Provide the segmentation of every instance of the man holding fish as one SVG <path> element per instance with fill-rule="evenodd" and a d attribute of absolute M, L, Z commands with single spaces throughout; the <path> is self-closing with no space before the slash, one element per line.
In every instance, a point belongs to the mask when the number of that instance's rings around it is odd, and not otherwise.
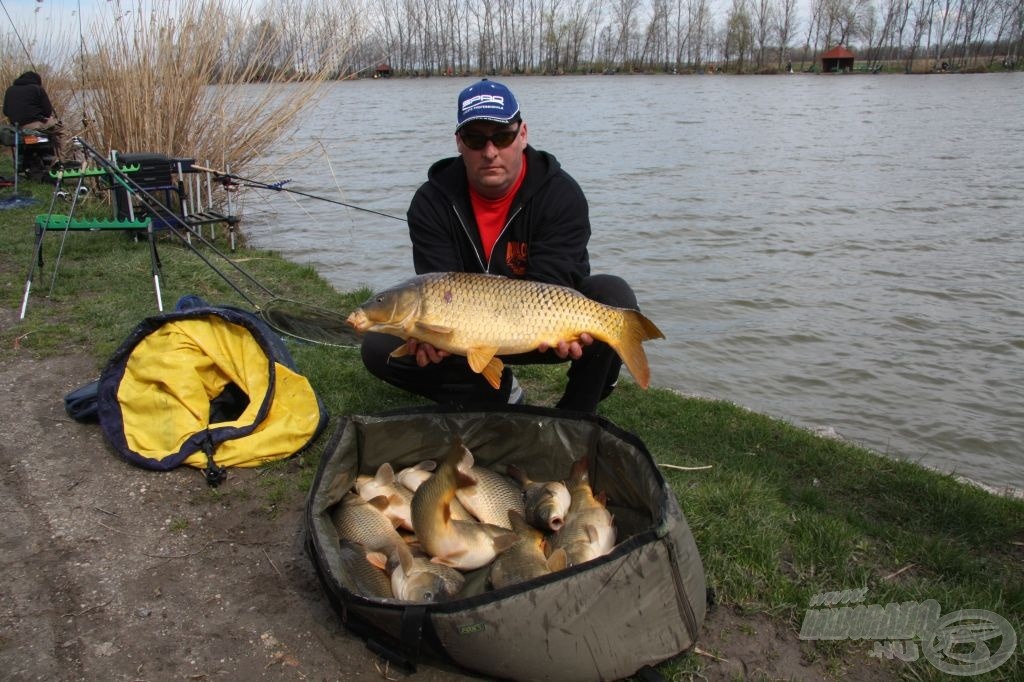
<path fill-rule="evenodd" d="M 655 326 L 636 311 L 637 299 L 628 284 L 616 275 L 591 275 L 587 248 L 591 232 L 588 203 L 580 187 L 552 155 L 529 146 L 527 127 L 514 94 L 504 85 L 484 78 L 459 94 L 455 138 L 459 156 L 436 161 L 407 211 L 415 271 L 420 277 L 376 295 L 349 318 L 349 323 L 365 333 L 361 355 L 368 370 L 388 383 L 439 402 L 471 406 L 486 402 L 524 403 L 522 391 L 507 364 L 570 362 L 566 391 L 556 406 L 591 413 L 614 388 L 624 358 L 637 381 L 646 388 L 650 372 L 640 342 L 662 336 Z M 433 310 L 474 298 L 461 317 L 448 314 L 427 319 L 422 300 L 433 292 L 438 296 Z M 569 307 L 585 308 L 579 315 L 550 329 L 546 321 Z M 492 327 L 479 334 L 465 328 L 482 322 L 485 317 Z M 505 310 L 525 302 L 536 303 L 530 310 Z M 515 288 L 522 280 L 538 283 L 533 289 Z M 481 275 L 508 277 L 496 284 Z M 480 273 L 460 277 L 454 273 Z"/>

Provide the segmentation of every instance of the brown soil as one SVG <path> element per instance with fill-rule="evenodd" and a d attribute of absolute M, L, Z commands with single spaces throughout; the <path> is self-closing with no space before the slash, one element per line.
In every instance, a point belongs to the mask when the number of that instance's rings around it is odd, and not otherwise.
<path fill-rule="evenodd" d="M 123 462 L 107 446 L 97 425 L 78 424 L 65 416 L 63 395 L 97 375 L 93 361 L 77 355 L 39 360 L 24 354 L 0 367 L 0 388 L 10 409 L 0 446 L 0 572 L 0 669 L 7 680 L 221 680 L 464 679 L 453 672 L 424 664 L 412 676 L 388 667 L 344 628 L 326 600 L 302 546 L 301 516 L 304 500 L 296 493 L 270 511 L 258 470 L 233 470 L 217 494 L 211 494 L 198 471 L 186 467 L 167 473 L 150 472 Z M 710 680 L 760 679 L 817 680 L 828 678 L 825 662 L 787 628 L 763 617 L 741 618 L 726 608 L 710 612 L 699 647 L 728 660 L 699 656 L 702 678 Z M 846 677 L 879 680 L 881 669 L 864 654 L 856 654 L 845 668 Z M 3 311 L 5 325 L 14 320 Z"/>

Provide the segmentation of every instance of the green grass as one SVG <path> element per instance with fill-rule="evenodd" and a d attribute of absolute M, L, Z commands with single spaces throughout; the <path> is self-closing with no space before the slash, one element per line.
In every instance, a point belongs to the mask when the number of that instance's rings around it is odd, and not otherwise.
<path fill-rule="evenodd" d="M 945 614 L 961 609 L 985 609 L 1005 617 L 1024 638 L 1024 502 L 993 495 L 917 465 L 882 456 L 719 401 L 687 398 L 665 389 L 642 390 L 625 379 L 599 412 L 642 438 L 659 463 L 712 469 L 693 471 L 663 470 L 695 534 L 710 584 L 725 608 L 770 615 L 797 631 L 814 593 L 867 587 L 866 605 L 936 599 Z M 60 241 L 58 232 L 45 237 L 45 272 L 36 281 L 25 321 L 16 321 L 33 244 L 32 216 L 47 212 L 49 187 L 23 186 L 41 200 L 35 208 L 0 211 L 0 303 L 14 321 L 0 332 L 2 362 L 74 351 L 91 354 L 98 368 L 141 319 L 156 312 L 147 245 L 116 233 L 69 234 L 52 294 L 47 295 Z M 300 371 L 307 376 L 332 415 L 373 412 L 421 402 L 368 376 L 356 350 L 295 343 L 290 345 Z M 242 248 L 231 255 L 277 295 L 347 313 L 367 292 L 337 293 L 310 268 L 289 263 L 269 252 Z M 165 236 L 160 239 L 165 309 L 185 294 L 198 294 L 213 303 L 250 307 L 192 252 Z M 258 489 L 268 513 L 302 498 L 311 484 L 323 439 L 301 456 L 263 468 Z M 520 375 L 532 403 L 553 404 L 565 381 L 560 367 L 524 367 Z M 863 643 L 818 643 L 807 654 L 839 672 L 839 659 L 855 648 L 854 660 L 864 660 Z M 662 667 L 664 673 L 681 679 L 699 675 L 706 659 L 689 655 Z M 896 672 L 913 679 L 939 679 L 942 675 L 923 658 L 915 663 L 893 663 Z M 1012 679 L 1022 660 L 1019 652 L 1000 668 L 977 679 Z M 222 493 L 210 493 L 210 504 L 230 504 Z M 97 202 L 91 210 L 108 210 Z"/>

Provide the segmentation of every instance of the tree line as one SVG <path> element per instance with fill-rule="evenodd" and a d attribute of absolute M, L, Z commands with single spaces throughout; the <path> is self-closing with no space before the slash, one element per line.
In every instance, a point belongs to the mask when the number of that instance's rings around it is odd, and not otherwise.
<path fill-rule="evenodd" d="M 740 73 L 773 73 L 788 67 L 811 69 L 824 51 L 841 44 L 854 52 L 863 68 L 901 70 L 1017 68 L 1024 45 L 1024 0 L 811 0 L 803 7 L 795 0 L 732 0 L 724 7 L 707 0 L 346 0 L 309 0 L 300 6 L 276 2 L 253 28 L 252 50 L 263 52 L 269 70 L 316 68 L 319 54 L 340 39 L 347 41 L 348 53 L 344 71 L 366 76 L 385 64 L 392 75 L 419 75 L 629 72 L 695 72 L 720 69 Z"/>
<path fill-rule="evenodd" d="M 855 53 L 860 69 L 905 71 L 1014 69 L 1024 64 L 1024 0 L 305 0 L 267 3 L 242 0 L 110 0 L 97 22 L 107 29 L 155 16 L 171 24 L 180 16 L 208 13 L 217 16 L 235 38 L 223 48 L 219 71 L 254 80 L 273 80 L 323 72 L 326 65 L 334 78 L 381 73 L 393 75 L 538 74 L 643 72 L 680 73 L 724 70 L 736 73 L 774 73 L 790 68 L 807 70 L 817 67 L 822 53 L 841 44 Z M 67 38 L 70 53 L 81 53 L 88 40 L 79 34 Z M 18 52 L 11 34 L 4 34 L 0 52 Z"/>

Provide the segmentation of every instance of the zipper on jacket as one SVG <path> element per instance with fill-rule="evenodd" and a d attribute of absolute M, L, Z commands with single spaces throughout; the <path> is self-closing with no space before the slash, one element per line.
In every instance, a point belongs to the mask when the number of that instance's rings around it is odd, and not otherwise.
<path fill-rule="evenodd" d="M 469 230 L 456 205 L 452 203 L 453 211 L 458 219 L 460 224 L 472 247 L 476 256 L 482 272 L 488 272 L 489 261 L 485 266 L 482 255 L 477 247 L 472 235 Z"/>
<path fill-rule="evenodd" d="M 523 209 L 523 204 L 519 204 L 508 218 L 505 224 L 495 240 L 495 245 L 498 244 L 512 222 Z M 486 272 L 490 273 L 490 264 L 494 254 L 494 250 L 492 247 L 492 251 L 488 259 Z"/>

